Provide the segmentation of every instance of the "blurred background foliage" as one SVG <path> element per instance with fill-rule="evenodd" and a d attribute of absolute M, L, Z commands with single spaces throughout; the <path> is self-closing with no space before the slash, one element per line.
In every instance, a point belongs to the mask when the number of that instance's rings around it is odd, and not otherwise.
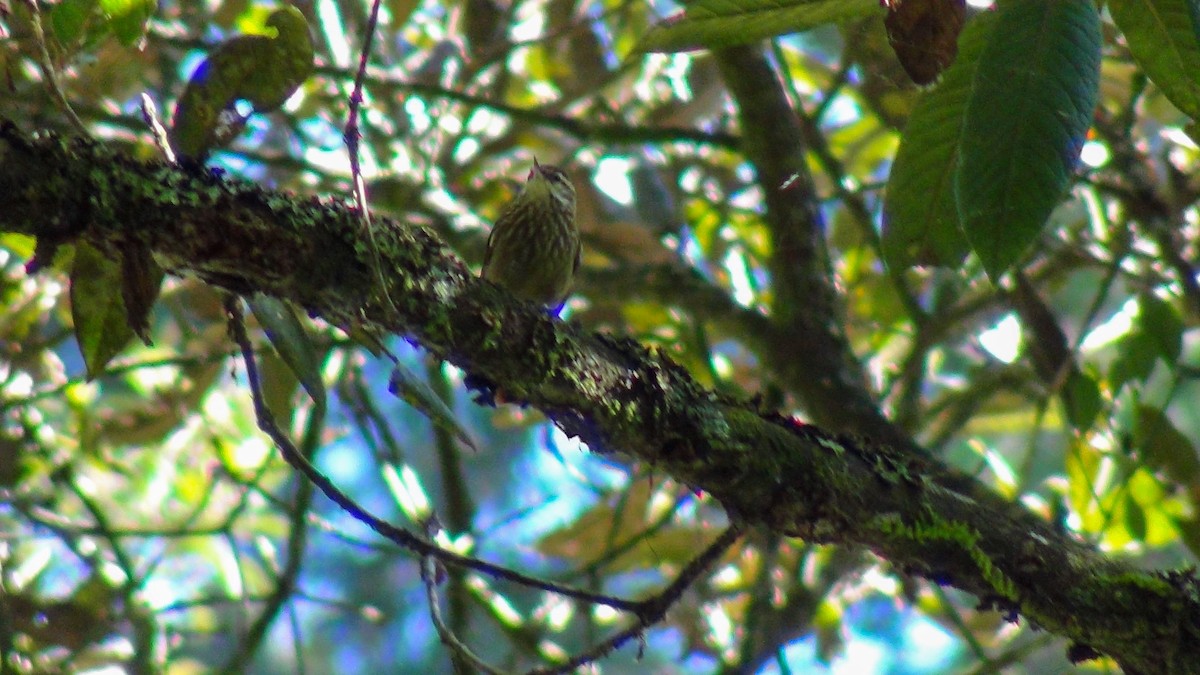
<path fill-rule="evenodd" d="M 1106 22 L 1098 120 L 1084 148 L 1085 169 L 1023 263 L 1023 281 L 993 285 L 973 256 L 958 268 L 887 269 L 879 253 L 882 192 L 908 116 L 922 94 L 895 61 L 879 13 L 771 41 L 770 54 L 803 126 L 847 334 L 888 414 L 930 449 L 1111 553 L 1159 567 L 1193 562 L 1200 537 L 1194 513 L 1200 490 L 1197 321 L 1200 311 L 1194 273 L 1198 152 L 1183 116 L 1141 73 L 1116 29 Z M 416 558 L 370 533 L 302 483 L 259 432 L 216 292 L 193 279 L 168 278 L 149 322 L 153 345 L 130 344 L 91 381 L 73 336 L 65 252 L 50 270 L 27 276 L 33 242 L 6 234 L 0 252 L 0 553 L 3 647 L 10 667 L 32 671 L 449 672 L 453 662 L 433 631 Z M 569 320 L 660 347 L 710 386 L 751 394 L 803 417 L 794 382 L 763 366 L 764 336 L 752 330 L 776 297 L 767 264 L 774 249 L 753 167 L 739 153 L 735 111 L 707 52 L 640 54 L 633 48 L 675 5 L 617 0 L 385 1 L 365 83 L 362 158 L 372 208 L 436 229 L 470 264 L 479 264 L 489 225 L 534 160 L 566 166 L 577 188 L 586 253 Z M 727 522 L 718 505 L 666 476 L 589 453 L 528 409 L 474 405 L 457 370 L 431 361 L 398 336 L 388 344 L 453 410 L 479 450 L 474 452 L 387 392 L 389 366 L 328 325 L 307 323 L 331 400 L 321 416 L 261 332 L 256 332 L 271 409 L 325 473 L 379 516 L 410 527 L 432 508 L 456 549 L 536 575 L 622 596 L 650 593 L 669 581 Z M 824 667 L 843 672 L 1058 672 L 1067 668 L 1062 641 L 976 608 L 974 599 L 911 577 L 864 552 L 751 533 L 646 636 L 645 644 L 602 660 L 603 672 L 793 672 Z M 143 92 L 168 112 L 203 55 L 234 34 L 260 31 L 274 5 L 247 1 L 66 0 L 38 5 L 49 57 L 67 99 L 91 133 L 144 159 L 158 156 L 138 107 Z M 317 59 L 314 73 L 278 112 L 250 117 L 246 131 L 210 161 L 226 171 L 299 193 L 349 197 L 350 179 L 342 129 L 370 6 L 362 2 L 318 0 L 297 5 L 309 21 Z M 443 590 L 444 613 L 459 636 L 492 664 L 521 670 L 578 652 L 616 624 L 613 612 L 452 569 Z M 24 129 L 69 129 L 46 85 L 28 2 L 0 3 L 0 114 Z"/>

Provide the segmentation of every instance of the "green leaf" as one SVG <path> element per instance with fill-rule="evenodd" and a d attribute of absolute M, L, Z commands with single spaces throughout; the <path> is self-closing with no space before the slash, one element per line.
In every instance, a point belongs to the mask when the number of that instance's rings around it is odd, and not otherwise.
<path fill-rule="evenodd" d="M 296 391 L 301 385 L 293 368 L 281 357 L 275 348 L 260 354 L 258 362 L 264 402 L 277 420 L 292 420 L 296 409 Z"/>
<path fill-rule="evenodd" d="M 1108 373 L 1109 386 L 1116 393 L 1127 381 L 1143 382 L 1151 375 L 1159 358 L 1169 365 L 1176 362 L 1182 349 L 1185 326 L 1177 311 L 1169 302 L 1149 293 L 1144 293 L 1139 298 L 1139 311 L 1131 330 L 1119 340 L 1116 346 L 1117 357 L 1113 360 Z"/>
<path fill-rule="evenodd" d="M 134 332 L 147 346 L 151 345 L 149 317 L 154 304 L 158 297 L 165 273 L 154 260 L 149 249 L 143 245 L 129 243 L 121 250 L 122 292 L 123 303 L 127 313 L 127 323 Z"/>
<path fill-rule="evenodd" d="M 1184 327 L 1181 317 L 1168 302 L 1151 293 L 1145 293 L 1139 299 L 1139 313 L 1136 324 L 1136 329 L 1147 337 L 1157 353 L 1169 364 L 1176 361 L 1181 351 Z"/>
<path fill-rule="evenodd" d="M 135 336 L 127 321 L 127 315 L 121 292 L 122 284 L 122 266 L 87 243 L 79 242 L 75 248 L 73 267 L 70 277 L 71 308 L 75 334 L 84 362 L 88 380 L 93 379 L 102 373 L 107 363 Z"/>
<path fill-rule="evenodd" d="M 1127 493 L 1122 503 L 1124 525 L 1130 537 L 1137 541 L 1145 541 L 1147 534 L 1147 527 L 1146 514 L 1144 509 L 1131 495 Z"/>
<path fill-rule="evenodd" d="M 256 112 L 267 112 L 280 106 L 306 80 L 312 69 L 313 49 L 305 17 L 296 7 L 286 7 L 271 14 L 266 25 L 276 36 L 240 35 L 221 44 L 193 73 L 183 94 L 177 103 L 170 135 L 173 149 L 182 158 L 200 159 L 223 141 L 222 128 L 230 125 L 221 116 L 239 100 L 249 101 Z"/>
<path fill-rule="evenodd" d="M 877 0 L 697 0 L 688 4 L 682 16 L 677 15 L 651 28 L 638 44 L 636 50 L 642 52 L 672 52 L 703 48 L 717 48 L 749 43 L 777 35 L 800 32 L 825 24 L 866 16 L 881 10 Z"/>
<path fill-rule="evenodd" d="M 99 0 L 99 6 L 110 27 L 120 42 L 126 46 L 130 46 L 140 40 L 144 34 L 147 22 L 157 8 L 157 3 L 153 0 Z"/>
<path fill-rule="evenodd" d="M 1183 543 L 1195 556 L 1200 556 L 1200 520 L 1180 517 L 1176 517 L 1172 519 Z"/>
<path fill-rule="evenodd" d="M 966 107 L 979 57 L 992 32 L 997 14 L 988 12 L 970 21 L 960 37 L 959 53 L 955 62 L 943 75 L 940 85 L 919 100 L 907 124 L 891 170 L 885 195 L 882 239 L 884 259 L 890 267 L 903 269 L 916 264 L 958 266 L 970 249 L 959 226 L 958 211 L 954 190 L 954 177 L 958 162 L 958 148 Z"/>
<path fill-rule="evenodd" d="M 1070 510 L 1080 517 L 1082 532 L 1095 533 L 1108 520 L 1097 511 L 1095 500 L 1098 496 L 1095 489 L 1096 483 L 1094 479 L 1104 460 L 1101 453 L 1090 443 L 1085 441 L 1083 436 L 1074 436 L 1070 442 L 1070 450 L 1064 454 L 1064 471 L 1067 478 L 1068 488 L 1066 496 Z"/>
<path fill-rule="evenodd" d="M 648 505 L 656 490 L 651 480 L 640 480 L 629 487 L 623 498 L 597 504 L 581 514 L 576 520 L 544 535 L 535 545 L 540 553 L 582 565 L 593 564 L 603 560 L 606 572 L 612 574 L 642 569 L 648 566 L 676 563 L 683 564 L 694 558 L 696 548 L 705 546 L 712 542 L 716 535 L 712 528 L 683 524 L 673 524 L 657 528 L 647 519 L 650 512 Z"/>
<path fill-rule="evenodd" d="M 1103 401 L 1099 387 L 1093 378 L 1077 370 L 1073 370 L 1066 382 L 1062 393 L 1062 397 L 1068 420 L 1076 431 L 1083 433 L 1089 429 L 1102 408 Z"/>
<path fill-rule="evenodd" d="M 52 7 L 49 14 L 49 24 L 53 33 L 60 43 L 67 45 L 73 44 L 83 37 L 86 24 L 96 8 L 93 0 L 66 0 Z"/>
<path fill-rule="evenodd" d="M 1164 472 L 1176 483 L 1189 486 L 1193 484 L 1200 475 L 1200 459 L 1193 444 L 1174 424 L 1161 409 L 1145 405 L 1139 405 L 1134 437 L 1135 446 L 1147 466 Z"/>
<path fill-rule="evenodd" d="M 389 383 L 389 392 L 399 397 L 424 415 L 439 428 L 459 439 L 465 445 L 472 450 L 478 452 L 477 447 L 467 432 L 458 422 L 453 412 L 438 394 L 423 380 L 405 366 L 396 362 Z"/>
<path fill-rule="evenodd" d="M 416 10 L 421 4 L 419 0 L 389 0 L 383 4 L 391 16 L 391 21 L 390 25 L 394 28 L 403 27 L 408 21 Z"/>
<path fill-rule="evenodd" d="M 1123 34 L 1132 55 L 1142 69 L 1176 107 L 1192 118 L 1200 118 L 1200 44 L 1194 23 L 1196 8 L 1195 0 L 1109 0 L 1108 7 L 1114 21 Z"/>
<path fill-rule="evenodd" d="M 1099 13 L 1091 0 L 1018 0 L 1001 9 L 996 26 L 980 58 L 966 112 L 955 184 L 960 222 L 968 241 L 990 276 L 995 280 L 1017 261 L 1035 240 L 1067 188 L 1098 98 L 1101 37 Z"/>
<path fill-rule="evenodd" d="M 17 233 L 5 233 L 0 236 L 0 248 L 11 252 L 24 259 L 31 259 L 35 255 L 37 239 L 29 235 Z"/>
<path fill-rule="evenodd" d="M 1134 330 L 1122 337 L 1117 344 L 1117 357 L 1113 362 L 1108 372 L 1109 385 L 1114 392 L 1130 381 L 1143 382 L 1149 377 L 1157 361 L 1157 347 L 1152 338 L 1140 331 Z"/>
<path fill-rule="evenodd" d="M 286 363 L 317 406 L 323 409 L 326 401 L 326 389 L 320 374 L 320 358 L 308 333 L 288 304 L 276 298 L 258 293 L 247 300 L 251 310 L 282 360 Z"/>

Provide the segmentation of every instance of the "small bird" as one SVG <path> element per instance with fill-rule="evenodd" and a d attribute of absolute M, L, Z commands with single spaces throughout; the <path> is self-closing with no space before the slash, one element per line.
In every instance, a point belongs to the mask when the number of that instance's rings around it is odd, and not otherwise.
<path fill-rule="evenodd" d="M 481 273 L 482 277 L 505 288 L 520 298 L 541 304 L 558 314 L 571 290 L 573 279 L 581 261 L 581 245 L 579 232 L 575 222 L 575 189 L 566 174 L 556 166 L 540 165 L 536 160 L 521 191 L 502 211 L 489 236 Z"/>

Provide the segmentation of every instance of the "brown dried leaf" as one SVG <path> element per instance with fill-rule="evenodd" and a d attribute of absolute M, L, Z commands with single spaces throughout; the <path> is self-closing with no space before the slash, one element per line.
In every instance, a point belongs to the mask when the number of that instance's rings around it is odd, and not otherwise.
<path fill-rule="evenodd" d="M 925 85 L 934 82 L 943 70 L 952 64 L 957 54 L 957 40 L 965 21 L 965 0 L 884 0 L 889 10 L 885 21 L 889 42 L 905 70 L 916 84 Z"/>

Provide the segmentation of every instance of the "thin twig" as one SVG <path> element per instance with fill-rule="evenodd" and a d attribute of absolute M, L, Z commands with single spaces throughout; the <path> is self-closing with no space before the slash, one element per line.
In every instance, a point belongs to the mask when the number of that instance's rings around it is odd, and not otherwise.
<path fill-rule="evenodd" d="M 530 671 L 529 675 L 556 675 L 571 672 L 612 652 L 630 640 L 641 635 L 646 628 L 662 620 L 684 591 L 693 585 L 697 578 L 708 570 L 715 561 L 728 550 L 741 535 L 741 527 L 735 524 L 730 526 L 703 552 L 689 563 L 675 580 L 658 594 L 639 603 L 635 613 L 636 619 L 631 625 L 604 641 L 562 663 L 549 668 L 541 668 Z"/>
<path fill-rule="evenodd" d="M 386 538 L 422 556 L 422 574 L 431 597 L 431 612 L 438 601 L 427 569 L 432 559 L 475 570 L 498 579 L 504 579 L 576 599 L 632 613 L 637 617 L 631 625 L 603 642 L 550 669 L 536 669 L 530 673 L 544 674 L 566 673 L 602 657 L 640 635 L 648 627 L 662 620 L 671 606 L 741 535 L 740 525 L 731 525 L 702 553 L 684 568 L 676 580 L 654 597 L 636 602 L 606 596 L 554 584 L 495 565 L 444 550 L 416 534 L 383 521 L 367 512 L 337 487 L 302 455 L 275 423 L 265 402 L 253 349 L 248 337 L 237 298 L 231 295 L 225 301 L 231 335 L 242 352 L 258 425 L 274 442 L 287 462 L 302 473 L 330 499 L 350 515 Z M 439 633 L 453 649 L 460 649 L 458 639 L 439 625 Z M 464 646 L 457 652 L 489 672 L 495 672 L 479 661 Z M 439 609 L 434 622 L 441 621 Z"/>
<path fill-rule="evenodd" d="M 287 538 L 286 563 L 275 579 L 274 590 L 269 596 L 258 616 L 247 630 L 239 632 L 245 636 L 223 670 L 227 673 L 239 673 L 243 665 L 251 660 L 269 634 L 269 630 L 288 601 L 294 594 L 298 585 L 308 539 L 308 515 L 312 508 L 313 494 L 311 481 L 300 481 L 292 504 L 288 507 L 290 532 Z M 302 456 L 311 456 L 318 448 L 325 428 L 326 410 L 324 402 L 315 400 L 301 441 Z M 259 472 L 260 477 L 269 464 L 265 462 Z M 297 658 L 297 665 L 303 667 L 303 658 Z"/>
<path fill-rule="evenodd" d="M 362 134 L 359 128 L 360 109 L 363 102 L 363 86 L 377 25 L 381 0 L 374 0 L 371 7 L 360 57 L 360 64 L 354 80 L 354 86 L 349 99 L 349 110 L 343 137 L 347 147 L 352 176 L 354 198 L 360 220 L 371 244 L 375 270 L 382 293 L 389 307 L 395 308 L 391 300 L 382 271 L 382 265 L 374 236 L 360 160 L 360 142 Z"/>
<path fill-rule="evenodd" d="M 370 220 L 360 162 L 360 141 L 362 135 L 358 125 L 361 106 L 363 102 L 363 87 L 369 58 L 377 26 L 378 16 L 381 0 L 374 0 L 368 20 L 360 57 L 360 61 L 349 100 L 348 118 L 344 130 L 343 137 L 347 147 L 354 185 L 355 202 L 364 225 L 369 228 Z"/>
<path fill-rule="evenodd" d="M 432 620 L 442 642 L 448 647 L 459 657 L 468 662 L 475 668 L 491 675 L 503 675 L 503 672 L 492 667 L 475 654 L 455 636 L 453 632 L 445 623 L 441 615 L 440 604 L 436 589 L 437 581 L 437 574 L 433 557 L 427 556 L 422 558 L 421 565 L 421 577 L 427 593 L 427 603 L 429 607 Z"/>
<path fill-rule="evenodd" d="M 151 132 L 155 145 L 169 164 L 177 164 L 177 158 L 171 146 L 167 132 L 160 119 L 156 105 L 153 100 L 147 93 L 143 92 L 140 97 L 140 107 L 144 121 Z"/>
<path fill-rule="evenodd" d="M 421 556 L 432 556 L 445 563 L 474 570 L 497 579 L 505 580 L 587 602 L 611 607 L 620 611 L 637 612 L 643 603 L 589 592 L 550 582 L 491 563 L 443 549 L 413 532 L 390 524 L 369 513 L 336 486 L 303 456 L 279 428 L 266 405 L 253 348 L 247 336 L 240 306 L 237 299 L 231 296 L 225 302 L 231 334 L 242 353 L 259 428 L 271 438 L 287 462 L 302 473 L 332 501 L 352 517 L 387 539 Z"/>
<path fill-rule="evenodd" d="M 86 137 L 90 135 L 86 127 L 71 106 L 61 87 L 50 56 L 41 22 L 39 9 L 36 0 L 25 0 L 31 15 L 30 20 L 35 42 L 39 51 L 38 65 L 42 72 L 48 87 L 56 101 L 70 122 L 80 134 Z"/>
<path fill-rule="evenodd" d="M 577 140 L 615 143 L 691 143 L 733 150 L 740 146 L 740 136 L 727 132 L 711 132 L 695 128 L 671 126 L 667 127 L 644 126 L 619 122 L 607 123 L 587 123 L 564 114 L 548 112 L 543 108 L 528 108 L 433 84 L 405 81 L 380 71 L 367 73 L 373 88 L 408 92 L 434 98 L 453 101 L 469 106 L 483 108 L 535 126 L 555 129 Z M 346 70 L 333 66 L 316 66 L 314 73 L 334 77 L 345 76 Z"/>

